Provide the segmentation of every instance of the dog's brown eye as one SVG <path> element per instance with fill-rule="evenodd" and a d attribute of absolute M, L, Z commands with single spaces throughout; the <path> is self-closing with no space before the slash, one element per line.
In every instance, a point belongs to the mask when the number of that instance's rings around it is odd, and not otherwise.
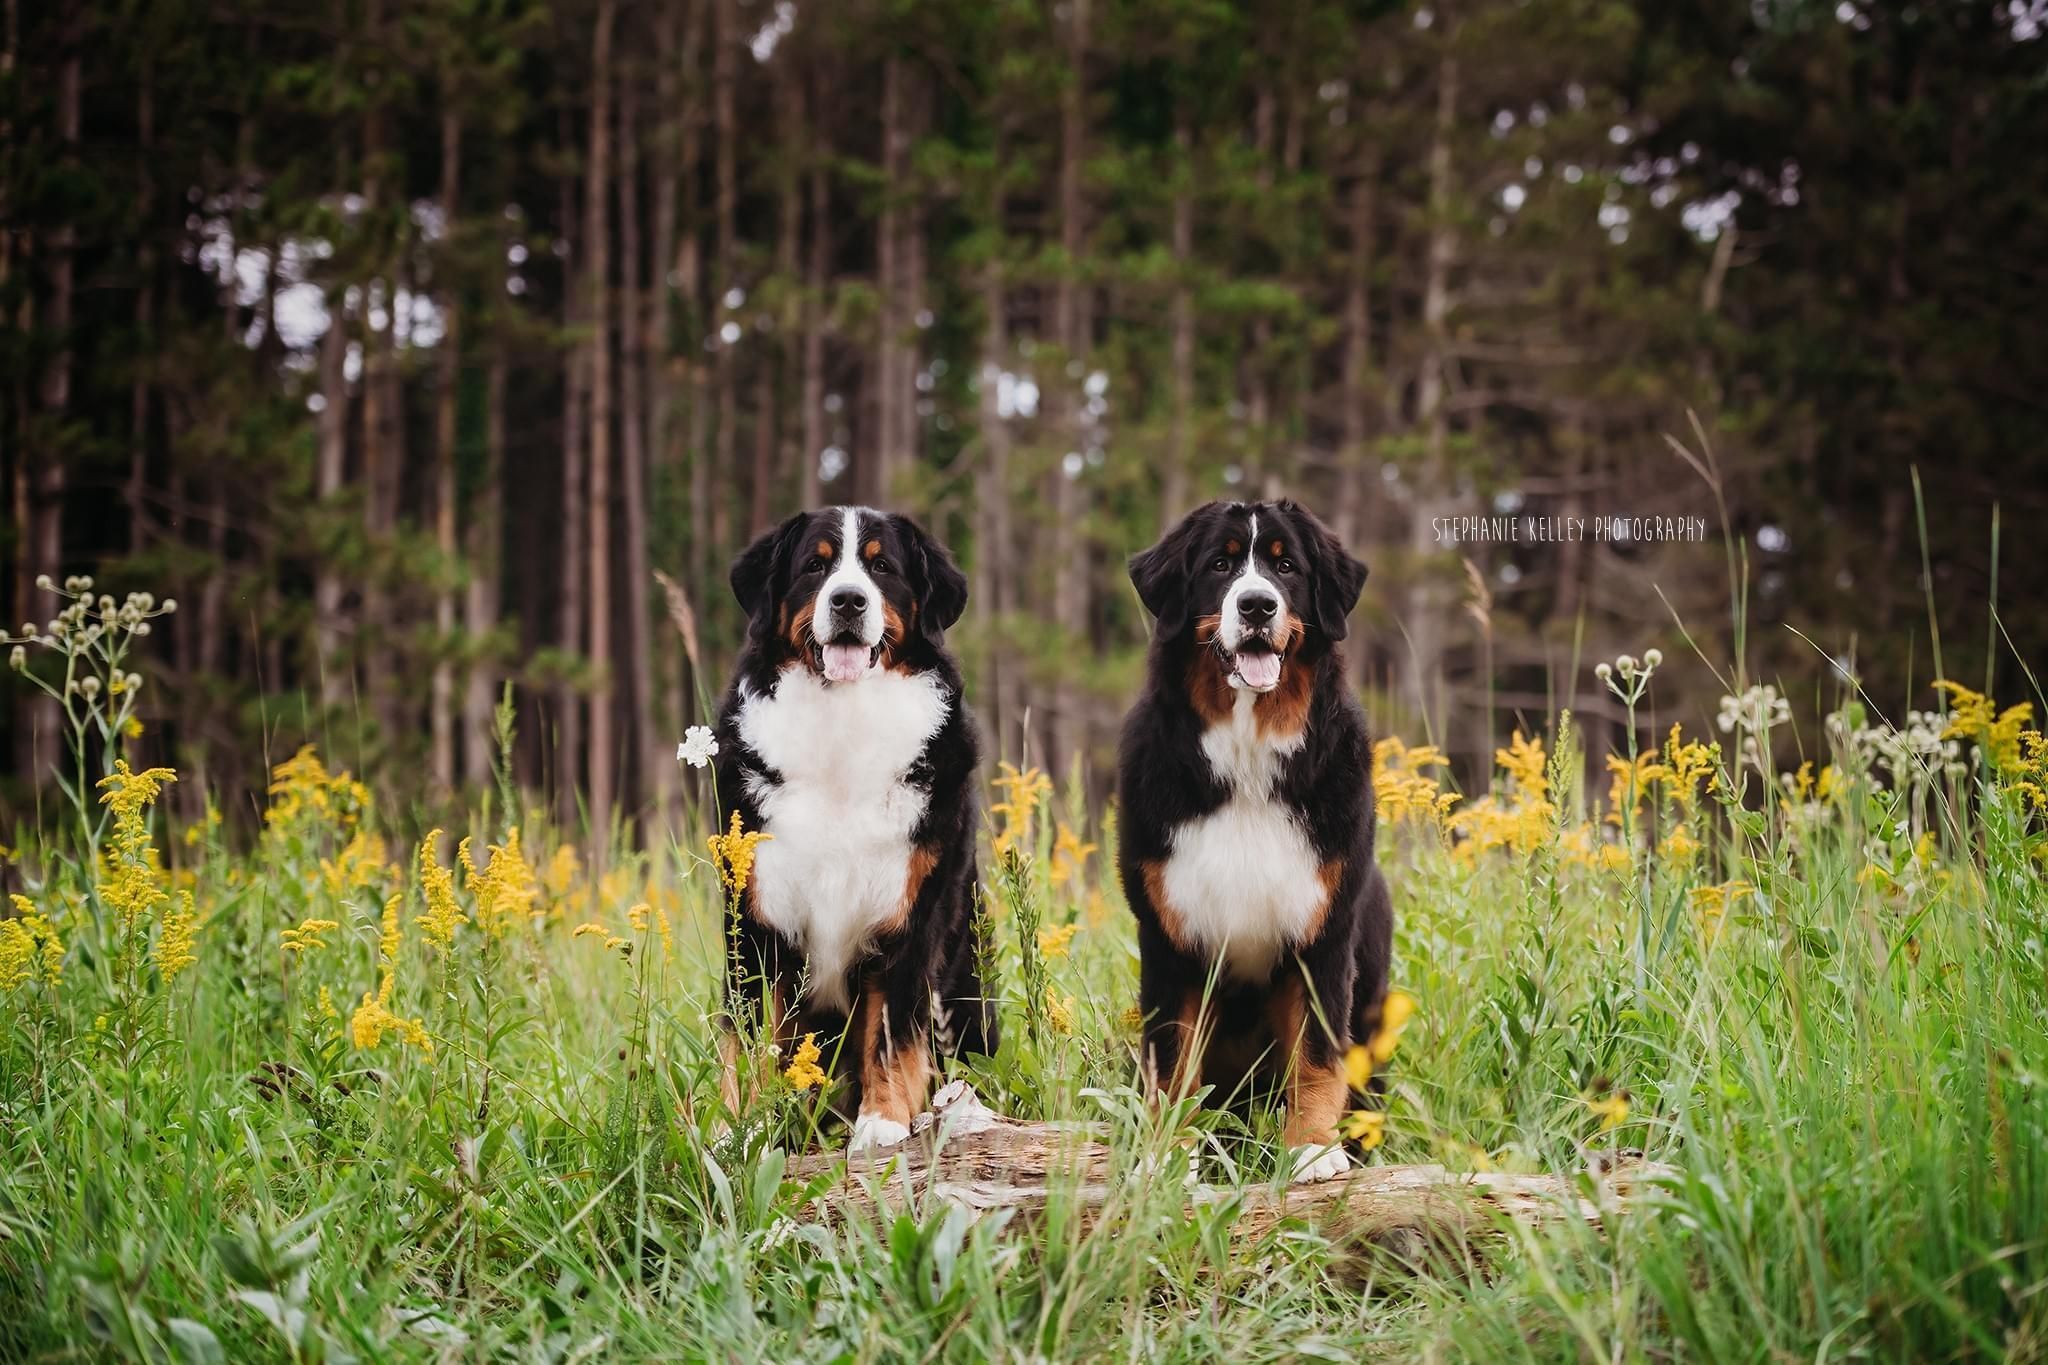
<path fill-rule="evenodd" d="M 1284 575 L 1292 575 L 1296 570 L 1295 562 L 1288 558 L 1282 558 L 1276 563 L 1276 571 Z"/>
<path fill-rule="evenodd" d="M 872 574 L 887 574 L 893 571 L 892 566 L 887 558 L 879 555 L 869 562 L 869 569 Z"/>
<path fill-rule="evenodd" d="M 814 555 L 806 563 L 804 569 L 805 574 L 821 572 L 827 567 L 826 562 L 822 557 Z"/>
<path fill-rule="evenodd" d="M 1232 560 L 1226 556 L 1218 556 L 1212 563 L 1211 567 L 1214 572 L 1223 573 L 1229 571 L 1232 566 Z"/>

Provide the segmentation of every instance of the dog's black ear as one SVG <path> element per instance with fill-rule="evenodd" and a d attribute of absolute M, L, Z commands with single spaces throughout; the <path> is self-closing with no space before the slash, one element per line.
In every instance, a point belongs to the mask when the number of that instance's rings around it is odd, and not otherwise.
<path fill-rule="evenodd" d="M 731 567 L 729 579 L 735 597 L 751 621 L 761 621 L 771 613 L 777 596 L 775 586 L 809 518 L 809 513 L 800 512 L 793 515 L 774 530 L 762 534 L 739 555 Z"/>
<path fill-rule="evenodd" d="M 1284 510 L 1305 530 L 1305 538 L 1311 549 L 1310 562 L 1313 610 L 1317 627 L 1331 641 L 1343 641 L 1348 633 L 1348 615 L 1356 605 L 1368 574 L 1367 566 L 1350 554 L 1335 535 L 1312 512 L 1290 501 L 1283 504 Z"/>
<path fill-rule="evenodd" d="M 918 602 L 918 630 L 934 647 L 942 643 L 944 631 L 956 622 L 964 611 L 968 597 L 968 582 L 946 548 L 909 517 L 898 515 L 892 519 L 907 548 L 907 555 Z"/>
<path fill-rule="evenodd" d="M 1189 610 L 1190 557 L 1213 503 L 1189 513 L 1155 545 L 1130 557 L 1127 570 L 1143 605 L 1157 620 L 1157 634 L 1164 639 L 1176 636 L 1187 627 Z"/>

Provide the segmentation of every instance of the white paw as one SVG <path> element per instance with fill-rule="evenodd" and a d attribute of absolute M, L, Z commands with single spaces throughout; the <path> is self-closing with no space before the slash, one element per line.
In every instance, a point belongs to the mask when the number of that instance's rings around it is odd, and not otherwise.
<path fill-rule="evenodd" d="M 856 1119 L 848 1146 L 849 1153 L 859 1153 L 893 1147 L 903 1143 L 910 1135 L 910 1130 L 905 1125 L 878 1115 L 861 1114 Z"/>
<path fill-rule="evenodd" d="M 1291 1179 L 1293 1183 L 1316 1183 L 1341 1177 L 1350 1170 L 1350 1159 L 1341 1145 L 1310 1145 L 1293 1149 L 1293 1167 Z"/>
<path fill-rule="evenodd" d="M 1191 1189 L 1200 1182 L 1192 1151 L 1177 1147 L 1164 1152 L 1140 1154 L 1135 1164 L 1133 1173 L 1135 1180 L 1148 1185 L 1156 1185 L 1168 1178 L 1176 1165 L 1180 1166 L 1179 1178 L 1182 1185 Z"/>

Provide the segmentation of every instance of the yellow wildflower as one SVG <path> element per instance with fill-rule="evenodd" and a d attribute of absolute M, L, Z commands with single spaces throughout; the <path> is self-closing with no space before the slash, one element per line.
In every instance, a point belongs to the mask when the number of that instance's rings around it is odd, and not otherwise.
<path fill-rule="evenodd" d="M 2003 772 L 2020 764 L 2021 735 L 2032 715 L 2032 703 L 2022 702 L 1997 713 L 1995 704 L 1989 697 L 1947 680 L 1937 680 L 1933 686 L 1950 694 L 1952 707 L 1949 725 L 1942 735 L 1944 739 L 1973 739 L 1993 770 Z"/>
<path fill-rule="evenodd" d="M 1742 896 L 1754 893 L 1756 888 L 1749 882 L 1738 879 L 1715 885 L 1695 887 L 1689 893 L 1688 899 L 1692 909 L 1700 916 L 1702 933 L 1711 937 L 1720 925 L 1729 906 Z"/>
<path fill-rule="evenodd" d="M 672 957 L 672 941 L 670 920 L 665 910 L 654 904 L 644 901 L 635 904 L 628 911 L 629 922 L 636 932 L 644 934 L 652 923 L 660 938 L 663 958 Z"/>
<path fill-rule="evenodd" d="M 828 1077 L 819 1064 L 821 1052 L 813 1033 L 806 1033 L 798 1047 L 792 1060 L 783 1073 L 786 1080 L 799 1091 L 807 1090 L 821 1086 L 827 1081 Z"/>
<path fill-rule="evenodd" d="M 1670 771 L 1658 759 L 1658 752 L 1654 748 L 1640 753 L 1633 764 L 1624 756 L 1608 754 L 1605 763 L 1612 776 L 1609 795 L 1607 823 L 1630 829 L 1637 823 L 1652 786 L 1667 780 Z"/>
<path fill-rule="evenodd" d="M 318 989 L 317 1006 L 318 1010 L 322 1017 L 332 1020 L 339 1017 L 328 986 L 322 985 Z"/>
<path fill-rule="evenodd" d="M 386 1033 L 395 1033 L 403 1043 L 430 1055 L 433 1050 L 432 1040 L 420 1019 L 409 1020 L 395 1014 L 389 1007 L 395 988 L 396 961 L 403 940 L 400 918 L 401 895 L 393 895 L 387 900 L 381 919 L 379 953 L 381 976 L 378 989 L 374 996 L 366 991 L 350 1022 L 350 1035 L 357 1049 L 368 1050 L 378 1047 Z"/>
<path fill-rule="evenodd" d="M 340 897 L 355 889 L 371 889 L 387 882 L 395 870 L 387 864 L 386 844 L 382 837 L 359 828 L 334 858 L 320 860 L 320 880 L 334 896 Z"/>
<path fill-rule="evenodd" d="M 26 982 L 35 980 L 54 988 L 61 980 L 64 946 L 54 925 L 24 896 L 17 894 L 10 897 L 18 916 L 0 921 L 0 992 L 7 992 Z"/>
<path fill-rule="evenodd" d="M 1367 1044 L 1373 1060 L 1377 1065 L 1384 1066 L 1393 1056 L 1400 1036 L 1415 1012 L 1415 1002 L 1412 996 L 1400 990 L 1389 991 L 1383 1003 L 1379 1027 Z"/>
<path fill-rule="evenodd" d="M 116 771 L 96 784 L 105 792 L 101 800 L 113 813 L 113 829 L 106 855 L 106 876 L 100 888 L 101 899 L 118 914 L 123 929 L 131 931 L 141 922 L 147 920 L 168 897 L 161 884 L 156 851 L 152 843 L 143 809 L 157 799 L 163 785 L 176 780 L 175 771 L 160 767 L 133 773 L 125 759 L 116 759 Z"/>
<path fill-rule="evenodd" d="M 1441 830 L 1452 806 L 1460 799 L 1459 794 L 1440 790 L 1438 779 L 1426 770 L 1447 767 L 1447 760 L 1435 745 L 1410 749 L 1397 737 L 1386 737 L 1373 746 L 1372 778 L 1377 819 L 1393 825 L 1412 820 Z"/>
<path fill-rule="evenodd" d="M 458 847 L 458 860 L 465 870 L 467 886 L 477 903 L 476 917 L 479 928 L 493 936 L 500 936 L 513 921 L 530 916 L 540 891 L 537 878 L 521 851 L 519 829 L 514 827 L 509 830 L 505 844 L 490 846 L 486 870 L 479 872 L 471 856 L 469 839 L 465 838 Z"/>
<path fill-rule="evenodd" d="M 1037 941 L 1040 953 L 1050 959 L 1067 956 L 1071 942 L 1079 928 L 1077 922 L 1043 928 L 1038 932 Z"/>
<path fill-rule="evenodd" d="M 1098 850 L 1098 844 L 1091 842 L 1083 842 L 1078 832 L 1064 822 L 1057 825 L 1049 876 L 1052 886 L 1059 887 L 1065 885 L 1069 880 L 1084 876 L 1087 858 Z"/>
<path fill-rule="evenodd" d="M 281 949 L 302 954 L 322 949 L 327 946 L 323 935 L 339 927 L 336 921 L 314 917 L 303 920 L 298 926 L 280 931 Z"/>
<path fill-rule="evenodd" d="M 550 898 L 558 900 L 566 896 L 582 871 L 578 852 L 573 844 L 564 844 L 557 847 L 551 856 L 541 877 L 543 886 Z"/>
<path fill-rule="evenodd" d="M 1385 1136 L 1385 1114 L 1379 1111 L 1357 1110 L 1352 1112 L 1341 1122 L 1339 1132 L 1344 1138 L 1358 1142 L 1363 1151 L 1372 1151 L 1383 1144 Z"/>
<path fill-rule="evenodd" d="M 736 808 L 732 813 L 727 834 L 709 836 L 708 843 L 714 864 L 727 888 L 735 898 L 744 893 L 750 877 L 758 843 L 772 840 L 773 836 L 763 831 L 742 832 L 742 815 Z"/>
<path fill-rule="evenodd" d="M 223 817 L 218 807 L 209 798 L 201 821 L 188 826 L 183 833 L 183 842 L 188 847 L 197 847 L 201 841 L 220 826 Z"/>
<path fill-rule="evenodd" d="M 417 851 L 417 864 L 427 910 L 417 919 L 426 938 L 446 949 L 452 947 L 456 931 L 466 918 L 456 901 L 452 873 L 438 863 L 434 849 L 443 832 L 436 827 L 421 842 Z"/>
<path fill-rule="evenodd" d="M 1364 1092 L 1369 1084 L 1374 1073 L 1375 1066 L 1372 1049 L 1365 1043 L 1352 1044 L 1346 1051 L 1344 1062 L 1348 1087 L 1355 1092 Z"/>
<path fill-rule="evenodd" d="M 1592 1090 L 1581 1096 L 1581 1102 L 1591 1114 L 1599 1119 L 1599 1132 L 1610 1132 L 1627 1121 L 1630 1113 L 1629 1095 L 1626 1090 L 1611 1088 L 1607 1082 L 1596 1082 Z"/>
<path fill-rule="evenodd" d="M 167 986 L 186 968 L 196 962 L 195 941 L 197 922 L 192 893 L 182 889 L 178 894 L 176 906 L 163 915 L 160 931 L 152 955 L 163 982 Z"/>
<path fill-rule="evenodd" d="M 626 950 L 630 946 L 627 940 L 620 936 L 614 935 L 601 924 L 594 922 L 587 922 L 576 927 L 572 932 L 572 939 L 588 936 L 597 936 L 603 940 L 603 947 L 609 950 Z"/>
<path fill-rule="evenodd" d="M 1683 741 L 1680 725 L 1673 723 L 1664 748 L 1661 768 L 1664 791 L 1688 812 L 1694 807 L 1703 778 L 1710 791 L 1717 780 L 1714 767 L 1719 760 L 1719 745 Z"/>
<path fill-rule="evenodd" d="M 1036 767 L 1021 769 L 1007 762 L 1001 762 L 993 784 L 1004 793 L 1004 801 L 990 804 L 989 815 L 1002 817 L 1002 828 L 991 835 L 991 849 L 998 858 L 1020 843 L 1031 844 L 1034 813 L 1043 798 L 1052 792 L 1052 781 Z"/>
<path fill-rule="evenodd" d="M 330 774 L 318 756 L 314 745 L 308 744 L 274 768 L 268 793 L 272 801 L 265 813 L 266 827 L 283 832 L 291 829 L 303 816 L 322 822 L 333 820 L 347 828 L 370 812 L 371 800 L 366 787 L 345 771 Z"/>
<path fill-rule="evenodd" d="M 1118 1024 L 1123 1029 L 1134 1032 L 1142 1029 L 1144 1022 L 1144 1014 L 1136 1005 L 1126 1008 L 1118 1017 Z"/>
<path fill-rule="evenodd" d="M 1073 1031 L 1073 1019 L 1072 1009 L 1075 1002 L 1072 997 L 1064 997 L 1049 983 L 1046 989 L 1045 1008 L 1047 1023 L 1055 1033 L 1068 1034 Z"/>
<path fill-rule="evenodd" d="M 1512 734 L 1510 748 L 1495 750 L 1495 763 L 1508 777 L 1525 800 L 1542 801 L 1547 797 L 1549 783 L 1546 773 L 1546 756 L 1541 738 L 1525 739 L 1518 727 Z"/>

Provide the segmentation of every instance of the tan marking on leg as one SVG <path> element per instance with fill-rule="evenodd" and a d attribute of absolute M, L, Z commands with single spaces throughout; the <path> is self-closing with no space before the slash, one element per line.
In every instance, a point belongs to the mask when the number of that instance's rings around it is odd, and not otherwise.
<path fill-rule="evenodd" d="M 1289 973 L 1268 1000 L 1267 1012 L 1284 1081 L 1287 1112 L 1284 1134 L 1288 1146 L 1336 1142 L 1336 1126 L 1348 1099 L 1348 1088 L 1342 1062 L 1311 1063 L 1305 1047 L 1311 1029 L 1326 1030 L 1326 1024 L 1311 1007 L 1308 984 L 1299 974 Z"/>
<path fill-rule="evenodd" d="M 1337 858 L 1322 862 L 1317 868 L 1317 880 L 1321 890 L 1321 902 L 1303 929 L 1301 941 L 1302 946 L 1312 943 L 1320 936 L 1333 906 L 1336 893 L 1341 884 L 1345 869 L 1344 859 Z"/>
<path fill-rule="evenodd" d="M 904 889 L 897 910 L 877 926 L 877 933 L 886 935 L 896 933 L 906 924 L 923 885 L 938 863 L 938 851 L 934 848 L 919 845 L 912 848 L 907 861 Z"/>
<path fill-rule="evenodd" d="M 887 1119 L 907 1127 L 914 1116 L 924 1108 L 932 1077 L 928 1042 L 922 1034 L 899 1040 L 889 1037 L 886 1002 L 878 985 L 868 986 L 861 1001 L 860 1115 Z"/>
<path fill-rule="evenodd" d="M 1140 868 L 1145 892 L 1162 927 L 1170 941 L 1184 952 L 1191 950 L 1184 919 L 1168 897 L 1165 886 L 1165 863 L 1157 860 L 1141 861 Z"/>

